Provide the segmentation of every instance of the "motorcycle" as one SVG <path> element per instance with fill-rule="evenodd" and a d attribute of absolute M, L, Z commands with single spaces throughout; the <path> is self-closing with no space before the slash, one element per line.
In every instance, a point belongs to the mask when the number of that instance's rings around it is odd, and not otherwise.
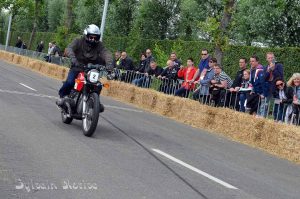
<path fill-rule="evenodd" d="M 74 120 L 72 119 L 82 120 L 82 126 L 83 134 L 88 137 L 92 136 L 96 129 L 98 122 L 100 110 L 102 108 L 100 104 L 99 95 L 103 87 L 107 88 L 110 86 L 107 84 L 103 84 L 98 80 L 107 74 L 105 66 L 88 64 L 85 68 L 83 72 L 80 72 L 75 80 L 74 88 L 68 96 L 64 98 L 64 101 L 61 110 L 62 123 L 70 124 Z"/>

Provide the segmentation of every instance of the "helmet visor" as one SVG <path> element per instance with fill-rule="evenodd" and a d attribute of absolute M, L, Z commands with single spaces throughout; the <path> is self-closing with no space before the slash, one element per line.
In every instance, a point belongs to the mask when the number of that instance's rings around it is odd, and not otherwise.
<path fill-rule="evenodd" d="M 100 39 L 100 35 L 98 35 L 88 34 L 87 37 L 88 40 L 92 42 L 95 41 L 93 42 L 98 42 Z"/>

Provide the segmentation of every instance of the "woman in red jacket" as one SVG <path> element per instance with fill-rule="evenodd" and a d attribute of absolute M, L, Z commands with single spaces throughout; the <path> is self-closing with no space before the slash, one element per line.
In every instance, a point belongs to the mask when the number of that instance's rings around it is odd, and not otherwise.
<path fill-rule="evenodd" d="M 178 77 L 180 78 L 184 78 L 184 82 L 182 83 L 181 88 L 180 88 L 175 92 L 175 96 L 186 97 L 186 99 L 189 95 L 189 93 L 193 88 L 194 90 L 195 84 L 190 82 L 193 78 L 197 70 L 194 66 L 194 62 L 192 58 L 188 58 L 187 61 L 187 67 L 181 66 L 179 71 L 178 72 Z"/>

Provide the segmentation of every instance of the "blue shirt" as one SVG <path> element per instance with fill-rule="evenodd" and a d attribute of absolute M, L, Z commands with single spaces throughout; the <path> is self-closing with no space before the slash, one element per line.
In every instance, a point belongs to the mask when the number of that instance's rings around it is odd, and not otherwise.
<path fill-rule="evenodd" d="M 209 57 L 205 59 L 201 59 L 200 62 L 198 66 L 200 71 L 200 75 L 201 74 L 204 68 L 209 69 Z"/>

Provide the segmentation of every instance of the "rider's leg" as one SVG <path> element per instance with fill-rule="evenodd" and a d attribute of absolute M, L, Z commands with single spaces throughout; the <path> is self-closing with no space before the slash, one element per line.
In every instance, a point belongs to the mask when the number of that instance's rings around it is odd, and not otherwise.
<path fill-rule="evenodd" d="M 70 70 L 68 74 L 68 76 L 66 80 L 62 86 L 59 91 L 59 95 L 61 99 L 62 98 L 70 93 L 71 90 L 75 83 L 75 79 L 77 76 L 79 72 L 78 71 Z"/>
<path fill-rule="evenodd" d="M 59 92 L 60 99 L 59 100 L 58 99 L 56 103 L 59 107 L 60 106 L 63 104 L 63 100 L 62 98 L 70 93 L 71 90 L 75 83 L 75 79 L 77 76 L 79 72 L 79 71 L 70 70 L 68 74 L 68 76 L 66 80 L 60 89 Z"/>

